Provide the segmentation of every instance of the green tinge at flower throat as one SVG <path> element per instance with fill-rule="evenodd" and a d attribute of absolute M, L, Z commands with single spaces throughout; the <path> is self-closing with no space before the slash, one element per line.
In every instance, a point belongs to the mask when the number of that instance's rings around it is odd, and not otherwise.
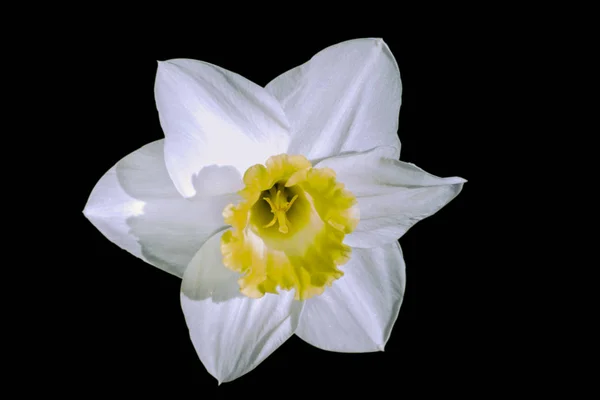
<path fill-rule="evenodd" d="M 338 182 L 334 170 L 314 168 L 304 156 L 291 156 L 283 154 L 271 157 L 262 165 L 254 165 L 247 170 L 243 178 L 245 186 L 239 193 L 243 200 L 237 205 L 229 204 L 223 212 L 225 222 L 233 227 L 222 235 L 221 250 L 225 266 L 242 274 L 239 284 L 241 292 L 249 297 L 260 298 L 266 293 L 277 293 L 278 288 L 285 290 L 295 289 L 295 298 L 300 301 L 320 294 L 344 273 L 338 268 L 349 260 L 351 248 L 343 244 L 344 236 L 355 229 L 359 219 L 359 213 L 355 197 Z"/>

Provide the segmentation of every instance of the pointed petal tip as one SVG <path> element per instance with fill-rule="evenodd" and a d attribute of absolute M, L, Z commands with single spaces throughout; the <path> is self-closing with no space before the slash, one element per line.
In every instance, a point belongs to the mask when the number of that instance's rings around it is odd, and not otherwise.
<path fill-rule="evenodd" d="M 173 59 L 169 59 L 167 60 L 157 60 L 157 71 L 160 72 L 166 72 L 179 70 L 179 65 L 178 67 L 177 63 L 173 62 Z"/>
<path fill-rule="evenodd" d="M 163 68 L 169 66 L 169 60 L 157 60 L 157 64 L 159 68 Z"/>
<path fill-rule="evenodd" d="M 385 49 L 385 48 L 389 49 L 389 47 L 388 45 L 383 38 L 379 37 L 375 37 L 370 39 L 374 42 L 375 46 L 376 47 L 380 49 Z"/>
<path fill-rule="evenodd" d="M 86 203 L 86 204 L 82 210 L 81 211 L 84 216 L 88 219 L 93 215 L 93 211 L 92 207 L 90 207 L 89 203 Z"/>
<path fill-rule="evenodd" d="M 445 177 L 446 183 L 447 184 L 454 185 L 461 184 L 461 185 L 469 181 L 461 177 L 457 176 L 452 176 L 454 177 L 446 178 Z"/>
<path fill-rule="evenodd" d="M 382 37 L 365 37 L 364 38 L 360 38 L 352 40 L 349 40 L 349 42 L 355 41 L 353 42 L 361 43 L 372 42 L 373 45 L 378 48 L 382 48 L 387 46 L 387 44 Z"/>

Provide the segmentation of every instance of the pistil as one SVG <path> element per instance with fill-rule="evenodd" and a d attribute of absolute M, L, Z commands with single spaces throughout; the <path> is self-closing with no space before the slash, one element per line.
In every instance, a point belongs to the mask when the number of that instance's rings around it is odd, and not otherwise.
<path fill-rule="evenodd" d="M 277 221 L 279 225 L 279 232 L 284 233 L 288 233 L 289 230 L 288 225 L 292 225 L 286 215 L 286 213 L 291 207 L 298 197 L 296 194 L 288 203 L 286 194 L 282 195 L 281 190 L 275 191 L 274 187 L 270 189 L 270 197 L 262 197 L 269 205 L 274 216 L 273 218 L 264 228 L 272 227 Z"/>

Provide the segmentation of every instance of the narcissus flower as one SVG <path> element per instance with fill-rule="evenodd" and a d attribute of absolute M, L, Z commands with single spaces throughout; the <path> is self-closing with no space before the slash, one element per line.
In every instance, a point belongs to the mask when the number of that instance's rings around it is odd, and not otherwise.
<path fill-rule="evenodd" d="M 230 381 L 252 370 L 293 334 L 321 349 L 342 352 L 370 352 L 384 349 L 400 308 L 405 286 L 405 267 L 398 239 L 416 222 L 437 212 L 459 193 L 465 180 L 457 177 L 439 178 L 399 159 L 400 143 L 397 133 L 402 88 L 398 67 L 387 45 L 381 39 L 363 39 L 344 42 L 325 49 L 304 64 L 277 77 L 263 88 L 232 72 L 201 61 L 176 59 L 159 63 L 155 85 L 155 98 L 165 139 L 153 142 L 123 158 L 99 180 L 86 205 L 83 213 L 110 241 L 157 267 L 182 278 L 181 302 L 193 345 L 207 370 L 220 382 Z"/>

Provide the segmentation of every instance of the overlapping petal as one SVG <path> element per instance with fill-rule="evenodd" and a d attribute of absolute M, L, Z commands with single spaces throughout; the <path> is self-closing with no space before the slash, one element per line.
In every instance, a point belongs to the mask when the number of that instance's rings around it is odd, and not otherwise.
<path fill-rule="evenodd" d="M 402 87 L 398 66 L 388 47 L 382 39 L 358 39 L 340 43 L 324 49 L 307 62 L 277 77 L 267 85 L 266 89 L 280 101 L 292 127 L 292 135 L 288 154 L 301 154 L 312 160 L 333 156 L 344 152 L 363 151 L 378 146 L 390 145 L 396 149 L 395 158 L 399 158 L 400 144 L 397 133 Z"/>
<path fill-rule="evenodd" d="M 196 194 L 194 177 L 209 165 L 230 165 L 236 168 L 241 176 L 249 166 L 266 161 L 269 156 L 285 152 L 289 141 L 288 121 L 278 101 L 263 88 L 239 75 L 208 63 L 186 59 L 176 59 L 159 63 L 155 86 L 155 96 L 161 124 L 166 137 L 165 158 L 167 169 L 178 191 L 185 197 L 191 197 Z"/>
<path fill-rule="evenodd" d="M 325 350 L 343 352 L 370 352 L 383 350 L 399 312 L 403 298 L 406 280 L 404 262 L 400 245 L 396 242 L 378 248 L 368 249 L 353 249 L 352 259 L 343 267 L 345 276 L 337 281 L 321 295 L 305 301 L 300 320 L 296 333 L 299 337 L 314 346 Z"/>
<path fill-rule="evenodd" d="M 302 303 L 295 301 L 293 291 L 283 292 L 279 295 L 267 294 L 259 299 L 252 299 L 241 294 L 237 282 L 241 275 L 228 269 L 223 265 L 220 247 L 221 232 L 210 238 L 192 259 L 184 275 L 182 283 L 181 302 L 192 342 L 202 362 L 210 374 L 220 382 L 226 382 L 237 378 L 252 370 L 290 337 L 297 326 Z"/>
<path fill-rule="evenodd" d="M 402 162 L 390 157 L 394 150 L 384 146 L 368 151 L 329 158 L 318 163 L 317 167 L 327 167 L 336 171 L 338 178 L 357 198 L 361 215 L 360 221 L 354 232 L 346 236 L 345 243 L 353 247 L 375 247 L 396 241 L 412 226 L 419 221 L 437 212 L 460 193 L 465 182 L 463 178 L 458 177 L 440 178 L 426 172 L 412 164 Z"/>
<path fill-rule="evenodd" d="M 100 179 L 87 203 L 83 214 L 111 241 L 144 260 L 183 279 L 180 298 L 192 342 L 205 368 L 220 382 L 231 381 L 251 371 L 294 333 L 317 348 L 341 352 L 370 352 L 384 349 L 403 300 L 406 278 L 402 251 L 397 241 L 411 226 L 441 209 L 461 191 L 464 178 L 438 178 L 411 164 L 399 161 L 400 145 L 397 133 L 402 90 L 399 69 L 389 47 L 380 39 L 357 39 L 330 46 L 304 64 L 281 75 L 263 88 L 232 72 L 202 61 L 179 59 L 159 62 L 155 88 L 156 103 L 166 140 L 154 142 L 123 158 Z M 355 197 L 360 211 L 360 223 L 356 224 Z M 244 171 L 246 188 L 239 195 Z"/>
<path fill-rule="evenodd" d="M 224 168 L 207 171 L 206 181 L 217 179 L 220 185 L 206 196 L 199 195 L 192 199 L 184 199 L 175 188 L 166 170 L 163 155 L 163 139 L 151 143 L 126 156 L 108 171 L 104 175 L 95 186 L 84 209 L 84 214 L 100 232 L 115 244 L 151 264 L 177 276 L 181 277 L 187 265 L 200 247 L 209 237 L 224 226 L 221 211 L 229 203 L 237 199 L 237 195 L 231 194 L 240 186 L 240 181 L 236 180 L 237 172 Z"/>

